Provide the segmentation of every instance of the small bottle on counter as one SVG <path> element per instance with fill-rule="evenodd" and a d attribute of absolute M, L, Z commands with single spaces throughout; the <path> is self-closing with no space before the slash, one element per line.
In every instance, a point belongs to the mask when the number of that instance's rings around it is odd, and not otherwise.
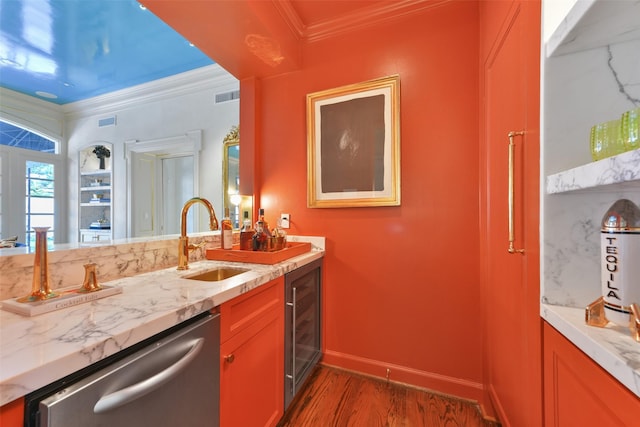
<path fill-rule="evenodd" d="M 261 221 L 263 226 L 263 230 L 266 234 L 270 236 L 272 234 L 271 233 L 268 222 L 266 220 L 264 214 L 264 210 L 265 209 L 261 208 L 259 210 L 259 221 Z"/>
<path fill-rule="evenodd" d="M 251 221 L 249 218 L 249 212 L 244 210 L 243 226 L 240 232 L 240 250 L 253 250 L 253 245 L 252 238 L 255 232 L 256 231 L 252 228 Z"/>
<path fill-rule="evenodd" d="M 229 216 L 229 208 L 225 208 L 225 213 L 220 225 L 221 233 L 221 245 L 222 249 L 228 250 L 232 249 L 233 243 L 233 239 L 232 234 L 233 226 Z"/>
<path fill-rule="evenodd" d="M 286 246 L 286 232 L 282 229 L 281 224 L 281 220 L 278 220 L 276 227 L 272 229 L 272 234 L 271 240 L 272 244 L 270 250 L 274 251 L 283 250 Z"/>
<path fill-rule="evenodd" d="M 253 246 L 253 251 L 267 251 L 269 239 L 268 228 L 265 228 L 264 213 L 264 209 L 259 209 L 259 220 L 256 222 L 255 231 L 252 238 Z"/>

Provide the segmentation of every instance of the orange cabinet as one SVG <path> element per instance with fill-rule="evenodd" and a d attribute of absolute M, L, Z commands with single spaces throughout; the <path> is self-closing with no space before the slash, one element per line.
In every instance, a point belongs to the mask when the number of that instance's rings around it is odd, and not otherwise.
<path fill-rule="evenodd" d="M 18 427 L 23 426 L 24 422 L 24 398 L 20 398 L 15 400 L 0 407 L 0 426 L 5 427 Z"/>
<path fill-rule="evenodd" d="M 220 306 L 221 315 L 220 406 L 220 423 L 221 427 L 236 426 L 259 427 L 266 426 L 275 426 L 283 415 L 284 405 L 284 276 L 247 293 Z"/>
<path fill-rule="evenodd" d="M 541 341 L 539 307 L 539 177 L 539 107 L 540 1 L 514 1 L 508 2 L 480 2 L 481 31 L 482 75 L 481 133 L 483 144 L 481 152 L 481 248 L 482 298 L 485 386 L 491 403 L 503 426 L 536 427 L 542 426 Z"/>
<path fill-rule="evenodd" d="M 640 399 L 620 383 L 552 327 L 544 322 L 544 379 L 545 427 L 600 426 L 637 426 L 640 421 Z"/>

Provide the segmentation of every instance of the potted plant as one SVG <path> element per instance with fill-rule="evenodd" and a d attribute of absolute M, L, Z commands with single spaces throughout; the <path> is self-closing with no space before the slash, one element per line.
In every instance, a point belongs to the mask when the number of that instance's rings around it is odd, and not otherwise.
<path fill-rule="evenodd" d="M 109 158 L 110 156 L 110 150 L 104 146 L 102 145 L 98 145 L 94 147 L 93 152 L 99 160 L 100 162 L 99 168 L 101 169 L 105 169 L 105 158 Z"/>

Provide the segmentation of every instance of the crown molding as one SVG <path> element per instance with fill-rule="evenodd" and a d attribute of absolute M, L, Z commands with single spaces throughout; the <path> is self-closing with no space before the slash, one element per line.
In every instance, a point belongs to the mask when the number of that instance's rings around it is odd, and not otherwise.
<path fill-rule="evenodd" d="M 24 127 L 44 137 L 58 141 L 63 140 L 63 125 L 64 119 L 62 110 L 59 105 L 0 86 L 0 119 L 19 126 Z"/>
<path fill-rule="evenodd" d="M 108 114 L 126 108 L 131 105 L 139 105 L 145 103 L 154 102 L 211 89 L 238 88 L 240 83 L 217 63 L 161 79 L 80 101 L 62 105 L 62 109 L 66 117 L 71 118 L 87 117 L 98 114 Z"/>
<path fill-rule="evenodd" d="M 294 35 L 299 39 L 303 39 L 306 29 L 305 25 L 291 3 L 291 0 L 272 0 L 274 5 L 276 9 L 280 14 L 285 22 L 289 27 Z"/>
<path fill-rule="evenodd" d="M 274 5 L 295 35 L 300 39 L 307 42 L 313 42 L 368 28 L 374 27 L 386 22 L 430 9 L 438 7 L 453 0 L 404 0 L 372 5 L 335 18 L 326 20 L 306 27 L 295 10 L 290 0 L 273 0 Z"/>

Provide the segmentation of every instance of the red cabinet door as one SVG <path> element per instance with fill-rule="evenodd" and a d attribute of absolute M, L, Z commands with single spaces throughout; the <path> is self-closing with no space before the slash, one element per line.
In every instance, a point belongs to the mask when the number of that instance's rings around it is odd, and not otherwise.
<path fill-rule="evenodd" d="M 640 399 L 630 391 L 549 325 L 544 323 L 544 373 L 545 427 L 614 426 L 640 426 Z"/>
<path fill-rule="evenodd" d="M 24 425 L 24 398 L 20 398 L 15 400 L 0 407 L 0 426 L 5 427 L 20 427 Z"/>
<path fill-rule="evenodd" d="M 252 427 L 275 426 L 283 415 L 284 403 L 284 279 L 279 278 L 221 306 L 221 323 L 223 340 L 221 345 L 220 376 L 220 427 L 230 427 L 241 426 Z"/>
<path fill-rule="evenodd" d="M 539 107 L 540 3 L 535 1 L 483 2 L 484 12 L 485 56 L 482 70 L 483 80 L 483 107 L 482 198 L 481 265 L 482 269 L 485 383 L 492 403 L 503 426 L 538 427 L 542 425 L 541 342 L 539 307 L 539 213 Z M 513 205 L 512 227 L 515 249 L 525 252 L 509 253 L 510 197 Z M 514 148 L 513 161 L 509 166 L 509 136 L 510 132 L 524 132 L 513 137 Z M 495 15 L 499 11 L 505 19 L 496 20 Z M 513 191 L 509 191 L 510 174 L 513 182 Z"/>

